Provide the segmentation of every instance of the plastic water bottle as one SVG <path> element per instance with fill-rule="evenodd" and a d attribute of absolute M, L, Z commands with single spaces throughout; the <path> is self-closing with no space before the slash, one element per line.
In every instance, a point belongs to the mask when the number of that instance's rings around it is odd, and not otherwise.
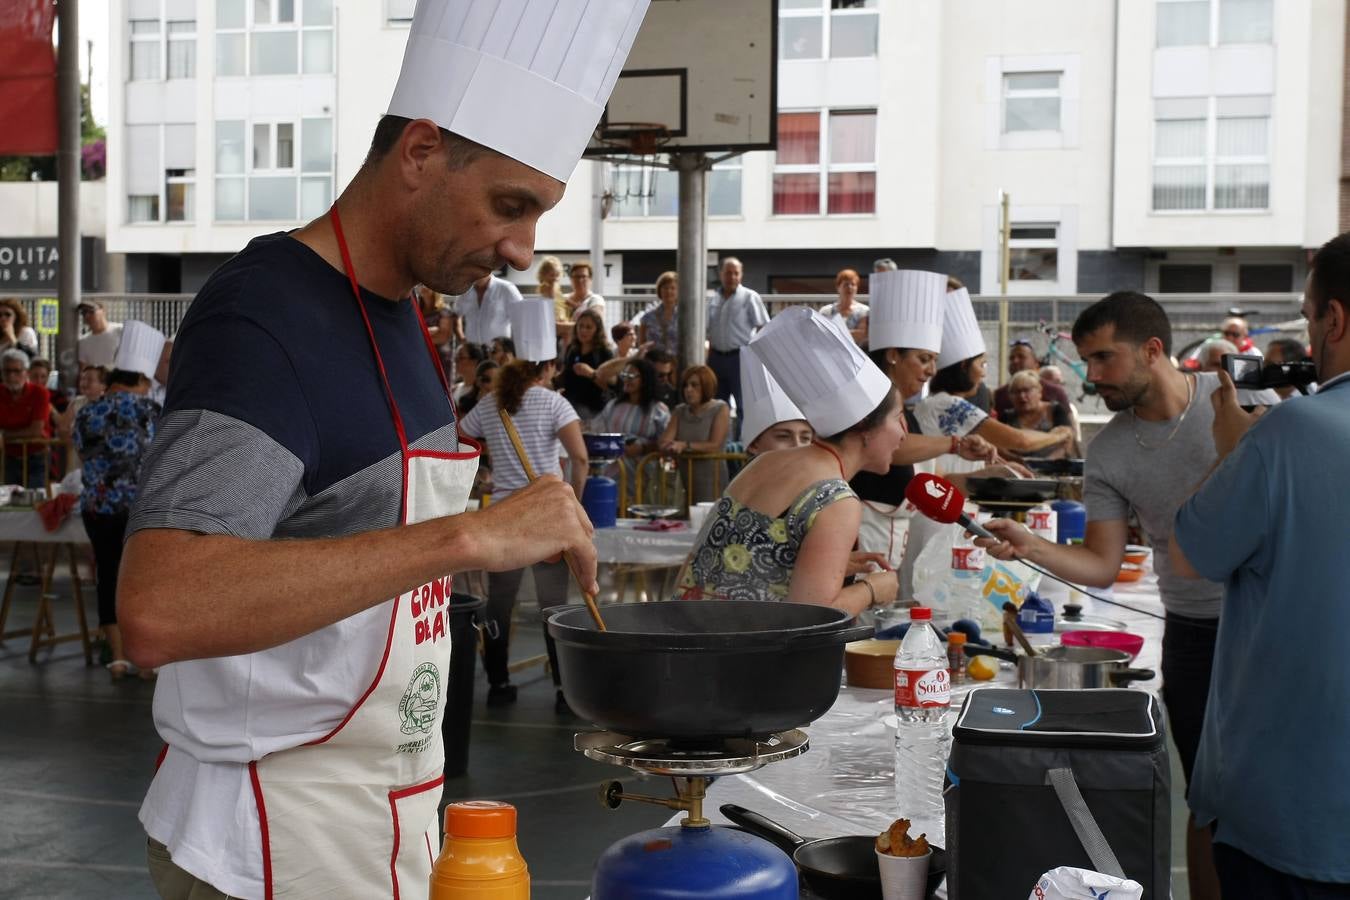
<path fill-rule="evenodd" d="M 951 684 L 945 644 L 931 625 L 932 611 L 925 607 L 912 607 L 910 611 L 911 625 L 894 659 L 895 705 L 897 722 L 895 761 L 897 816 L 912 819 L 914 833 L 925 832 L 932 841 L 945 840 L 945 816 L 942 795 L 944 776 L 947 764 L 949 737 L 946 720 L 950 705 Z"/>
<path fill-rule="evenodd" d="M 952 545 L 950 563 L 945 583 L 946 609 L 952 619 L 967 618 L 980 622 L 982 626 L 989 627 L 998 623 L 998 617 L 991 615 L 991 604 L 985 598 L 983 592 L 986 551 L 974 545 L 973 539 L 962 533 Z"/>

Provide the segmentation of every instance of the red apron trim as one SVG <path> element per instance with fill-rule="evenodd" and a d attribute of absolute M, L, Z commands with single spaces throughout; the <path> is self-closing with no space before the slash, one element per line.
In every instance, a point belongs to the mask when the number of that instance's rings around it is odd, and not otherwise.
<path fill-rule="evenodd" d="M 427 848 L 428 859 L 434 870 L 435 864 L 435 858 L 430 843 L 429 834 L 424 834 L 424 836 Z"/>
<path fill-rule="evenodd" d="M 400 844 L 400 831 L 397 810 L 397 801 L 401 799 L 431 790 L 441 786 L 444 782 L 444 774 L 428 782 L 388 793 L 393 830 L 393 844 L 390 862 L 390 869 L 393 894 L 393 900 L 399 900 L 400 894 L 397 872 L 397 861 Z M 424 833 L 424 837 L 429 842 Z"/>
<path fill-rule="evenodd" d="M 428 458 L 455 461 L 471 459 L 481 456 L 481 449 L 471 441 L 465 439 L 465 443 L 471 444 L 476 449 L 458 452 L 452 451 L 441 451 L 410 449 L 407 454 L 408 458 Z"/>
<path fill-rule="evenodd" d="M 166 757 L 169 747 L 169 746 L 166 742 L 161 748 L 156 757 L 154 764 L 154 771 L 157 773 Z"/>
<path fill-rule="evenodd" d="M 342 730 L 371 694 L 383 676 L 391 651 L 393 637 L 402 593 L 393 600 L 394 609 L 390 616 L 384 652 L 376 672 L 369 685 L 354 705 L 347 713 L 338 725 L 327 734 L 321 737 L 302 746 L 312 746 L 325 743 Z"/>
<path fill-rule="evenodd" d="M 259 820 L 265 893 L 266 900 L 270 900 L 273 896 L 273 878 L 270 854 L 270 841 L 267 817 L 256 761 L 251 761 L 249 765 L 250 778 L 254 795 Z"/>

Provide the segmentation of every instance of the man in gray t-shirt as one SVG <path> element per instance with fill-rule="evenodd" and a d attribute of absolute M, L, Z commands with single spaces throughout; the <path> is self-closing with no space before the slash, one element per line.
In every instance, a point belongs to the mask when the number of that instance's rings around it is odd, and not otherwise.
<path fill-rule="evenodd" d="M 1153 299 L 1134 292 L 1117 292 L 1086 309 L 1074 324 L 1073 338 L 1099 396 L 1116 415 L 1088 446 L 1084 485 L 1088 522 L 1082 546 L 1056 545 L 1035 536 L 1011 520 L 993 520 L 987 526 L 1001 541 L 977 540 L 999 559 L 1024 558 L 1074 583 L 1103 587 L 1113 584 L 1125 555 L 1130 510 L 1135 512 L 1154 549 L 1154 565 L 1167 618 L 1162 650 L 1163 698 L 1185 777 L 1189 781 L 1203 723 L 1223 588 L 1219 583 L 1177 575 L 1167 555 L 1176 510 L 1208 473 L 1216 458 L 1211 431 L 1213 411 L 1209 398 L 1219 383 L 1215 374 L 1180 372 L 1171 362 L 1171 327 L 1164 311 Z M 1191 897 L 1218 897 L 1208 832 L 1190 824 L 1187 836 Z"/>

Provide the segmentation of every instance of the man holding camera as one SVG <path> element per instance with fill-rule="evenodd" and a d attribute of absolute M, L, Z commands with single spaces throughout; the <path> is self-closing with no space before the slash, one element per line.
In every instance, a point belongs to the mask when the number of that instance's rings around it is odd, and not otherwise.
<path fill-rule="evenodd" d="M 1279 404 L 1258 419 L 1242 411 L 1227 373 L 1213 399 L 1214 440 L 1219 459 L 1210 475 L 1177 513 L 1171 554 L 1178 567 L 1225 583 L 1224 613 L 1214 662 L 1214 680 L 1189 798 L 1197 823 L 1214 826 L 1214 858 L 1225 895 L 1272 897 L 1350 897 L 1350 856 L 1345 853 L 1345 822 L 1350 820 L 1350 785 L 1344 777 L 1344 748 L 1350 744 L 1350 680 L 1334 653 L 1316 651 L 1309 635 L 1344 635 L 1350 628 L 1350 589 L 1343 567 L 1348 534 L 1337 490 L 1350 481 L 1350 312 L 1350 233 L 1325 243 L 1314 258 L 1302 306 L 1320 386 L 1316 394 Z"/>

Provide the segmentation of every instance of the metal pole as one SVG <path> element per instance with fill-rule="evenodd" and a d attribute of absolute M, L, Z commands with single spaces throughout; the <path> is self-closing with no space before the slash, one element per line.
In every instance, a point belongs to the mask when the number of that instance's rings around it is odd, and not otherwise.
<path fill-rule="evenodd" d="M 1008 291 L 1010 272 L 1010 198 L 1008 192 L 1000 191 L 1000 291 L 998 337 L 998 378 L 1002 379 L 1007 369 L 1009 346 L 1009 310 Z"/>
<path fill-rule="evenodd" d="M 591 160 L 592 198 L 590 232 L 590 259 L 592 270 L 592 289 L 596 294 L 606 295 L 604 252 L 604 204 L 606 164 L 603 160 Z M 607 316 L 606 321 L 612 323 L 618 322 L 622 316 Z M 619 284 L 615 293 L 622 294 L 622 288 Z"/>
<path fill-rule="evenodd" d="M 703 364 L 705 359 L 707 293 L 706 282 L 706 179 L 710 164 L 705 153 L 682 152 L 671 155 L 672 167 L 678 171 L 679 199 L 677 258 L 677 272 L 679 280 L 678 320 L 679 328 L 679 367 L 681 371 L 690 365 Z"/>
<path fill-rule="evenodd" d="M 60 374 L 61 388 L 74 388 L 78 380 L 77 340 L 79 327 L 77 306 L 80 301 L 81 271 L 80 240 L 81 134 L 81 84 L 78 62 L 80 42 L 78 23 L 78 3 L 74 0 L 62 0 L 58 4 L 58 113 L 59 117 L 58 182 L 58 271 L 59 327 L 54 364 Z"/>

